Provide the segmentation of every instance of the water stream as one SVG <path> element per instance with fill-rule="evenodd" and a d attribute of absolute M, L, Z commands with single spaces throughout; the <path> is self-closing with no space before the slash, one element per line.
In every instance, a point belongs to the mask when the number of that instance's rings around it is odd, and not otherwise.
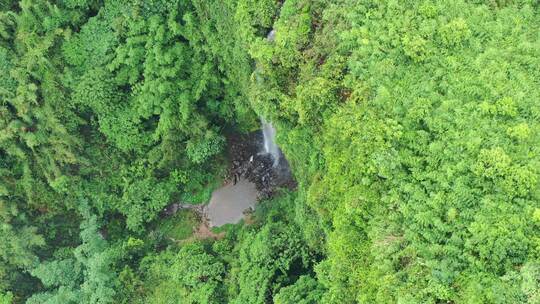
<path fill-rule="evenodd" d="M 275 140 L 276 134 L 276 130 L 273 125 L 262 117 L 260 117 L 264 142 L 264 152 L 271 155 L 273 159 L 273 166 L 275 167 L 279 164 L 280 158 L 280 153 L 279 148 Z M 267 35 L 267 39 L 269 42 L 273 42 L 275 38 L 276 32 L 273 28 Z"/>
<path fill-rule="evenodd" d="M 276 39 L 275 38 L 276 31 L 273 29 L 268 33 L 267 38 L 268 41 L 272 42 Z"/>
<path fill-rule="evenodd" d="M 278 145 L 275 141 L 276 131 L 272 124 L 266 121 L 261 116 L 262 132 L 263 133 L 264 151 L 265 153 L 270 154 L 273 160 L 273 166 L 276 167 L 279 163 L 280 157 L 280 153 Z"/>

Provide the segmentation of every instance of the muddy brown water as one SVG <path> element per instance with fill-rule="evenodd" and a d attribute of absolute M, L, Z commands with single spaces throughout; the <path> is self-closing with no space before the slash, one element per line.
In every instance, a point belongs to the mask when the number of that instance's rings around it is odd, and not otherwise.
<path fill-rule="evenodd" d="M 244 211 L 250 208 L 254 208 L 258 198 L 258 193 L 255 184 L 243 178 L 242 178 L 235 184 L 231 182 L 218 189 L 213 192 L 211 199 L 207 207 L 207 219 L 208 217 L 210 227 L 217 227 L 229 223 L 233 224 L 237 223 L 244 218 Z"/>

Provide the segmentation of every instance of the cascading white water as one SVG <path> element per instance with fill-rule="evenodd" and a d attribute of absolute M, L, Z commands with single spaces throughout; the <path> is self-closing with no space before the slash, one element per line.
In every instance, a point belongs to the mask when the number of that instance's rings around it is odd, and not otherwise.
<path fill-rule="evenodd" d="M 262 127 L 264 143 L 264 152 L 271 155 L 273 159 L 273 166 L 276 167 L 279 163 L 281 154 L 278 146 L 275 141 L 276 134 L 276 130 L 272 124 L 261 117 L 260 119 Z M 273 29 L 267 34 L 267 39 L 269 42 L 273 42 L 275 38 L 276 31 Z M 257 80 L 260 81 L 262 80 L 256 70 L 256 75 L 258 76 Z"/>
<path fill-rule="evenodd" d="M 268 33 L 267 38 L 268 41 L 272 42 L 276 39 L 275 38 L 276 31 L 273 29 Z"/>
<path fill-rule="evenodd" d="M 261 120 L 263 134 L 264 144 L 264 152 L 271 155 L 273 159 L 273 167 L 277 166 L 279 164 L 280 156 L 279 148 L 275 141 L 276 130 L 271 123 L 266 121 L 262 117 Z"/>

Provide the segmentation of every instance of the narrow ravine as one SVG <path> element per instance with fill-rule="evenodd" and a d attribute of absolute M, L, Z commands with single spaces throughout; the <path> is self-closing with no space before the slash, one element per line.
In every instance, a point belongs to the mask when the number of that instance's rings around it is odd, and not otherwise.
<path fill-rule="evenodd" d="M 252 153 L 247 160 L 243 157 L 233 156 L 233 168 L 235 164 L 246 169 L 239 172 L 232 172 L 232 180 L 213 192 L 210 202 L 204 210 L 204 216 L 210 226 L 220 226 L 230 223 L 236 223 L 243 219 L 244 215 L 247 210 L 254 209 L 258 200 L 268 194 L 268 190 L 260 186 L 265 184 L 271 186 L 266 188 L 275 188 L 279 184 L 270 180 L 273 179 L 290 180 L 290 172 L 288 169 L 288 164 L 285 164 L 286 169 L 279 169 L 282 154 L 276 142 L 276 130 L 272 123 L 268 121 L 263 117 L 260 117 L 262 138 L 262 146 L 255 141 L 255 147 L 259 146 L 261 147 L 257 153 Z M 273 28 L 267 35 L 267 39 L 270 43 L 274 41 L 276 32 Z M 263 172 L 261 177 L 254 171 L 262 166 L 256 164 L 262 164 Z M 284 179 L 278 175 L 284 174 L 288 176 Z M 262 81 L 259 76 L 256 81 Z M 260 178 L 260 185 L 256 184 Z M 258 74 L 257 69 L 253 73 Z"/>
<path fill-rule="evenodd" d="M 281 187 L 295 188 L 288 164 L 276 141 L 276 129 L 271 122 L 260 116 L 261 130 L 244 136 L 236 135 L 229 140 L 229 155 L 231 159 L 231 166 L 228 176 L 221 187 L 214 191 L 208 204 L 201 204 L 177 203 L 169 205 L 163 212 L 167 215 L 172 215 L 182 209 L 189 209 L 199 214 L 202 221 L 201 225 L 208 227 L 217 227 L 227 224 L 235 224 L 242 220 L 247 212 L 254 209 L 259 200 L 272 197 L 277 189 Z M 271 30 L 266 37 L 269 42 L 274 42 L 276 31 Z M 260 74 L 259 66 L 253 71 L 256 76 Z M 261 77 L 256 77 L 256 81 L 263 81 Z"/>

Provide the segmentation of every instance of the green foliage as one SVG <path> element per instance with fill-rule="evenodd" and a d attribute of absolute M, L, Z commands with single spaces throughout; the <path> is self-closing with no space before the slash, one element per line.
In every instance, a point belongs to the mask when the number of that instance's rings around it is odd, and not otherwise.
<path fill-rule="evenodd" d="M 240 289 L 238 295 L 232 303 L 265 303 L 266 299 L 281 287 L 287 284 L 290 279 L 287 274 L 291 271 L 308 267 L 310 259 L 305 246 L 302 241 L 297 229 L 293 226 L 285 226 L 282 224 L 267 224 L 261 231 L 256 234 L 247 236 L 243 243 L 245 245 L 240 248 L 240 267 L 238 277 Z"/>
<path fill-rule="evenodd" d="M 87 202 L 81 202 L 81 209 L 84 220 L 81 225 L 81 231 L 80 235 L 82 243 L 72 251 L 73 257 L 39 264 L 36 268 L 32 270 L 32 275 L 40 279 L 44 286 L 51 291 L 33 295 L 27 303 L 45 303 L 49 304 L 58 303 L 113 303 L 115 292 L 113 287 L 117 279 L 115 275 L 111 270 L 111 264 L 115 257 L 114 249 L 110 247 L 100 234 L 96 216 L 89 213 Z"/>
<path fill-rule="evenodd" d="M 216 133 L 217 132 L 207 131 L 202 138 L 188 141 L 186 148 L 186 153 L 190 160 L 197 164 L 203 163 L 209 160 L 211 157 L 216 155 L 222 151 L 224 146 L 225 142 L 224 138 Z"/>
<path fill-rule="evenodd" d="M 214 257 L 206 253 L 202 246 L 194 244 L 185 246 L 181 249 L 177 257 L 177 262 L 173 266 L 175 273 L 173 277 L 179 284 L 180 291 L 182 295 L 186 300 L 180 302 L 195 303 L 218 303 L 223 300 L 222 287 L 221 283 L 223 274 L 225 270 L 223 264 Z"/>
<path fill-rule="evenodd" d="M 538 262 L 530 262 L 525 264 L 520 271 L 522 278 L 521 290 L 526 297 L 528 303 L 540 303 L 540 267 Z"/>
<path fill-rule="evenodd" d="M 172 246 L 161 252 L 148 255 L 141 259 L 137 271 L 125 267 L 120 276 L 122 287 L 122 302 L 129 298 L 132 303 L 264 303 L 283 290 L 282 303 L 306 295 L 306 303 L 310 303 L 320 298 L 323 290 L 312 278 L 307 277 L 315 258 L 308 250 L 297 227 L 291 223 L 291 212 L 295 198 L 294 194 L 285 194 L 278 199 L 266 202 L 254 215 L 254 226 L 230 226 L 223 231 L 223 238 L 214 242 L 186 240 L 179 243 L 178 247 Z M 164 232 L 165 227 L 160 225 L 159 229 Z"/>
<path fill-rule="evenodd" d="M 129 304 L 134 303 L 138 303 L 137 301 L 144 296 L 144 282 L 136 275 L 132 269 L 127 266 L 119 273 L 118 277 L 120 288 L 118 288 L 117 303 Z"/>
<path fill-rule="evenodd" d="M 538 139 L 533 128 L 538 128 L 537 77 L 538 37 L 530 33 L 540 20 L 533 6 L 522 3 L 496 3 L 497 9 L 462 1 L 425 1 L 421 3 L 386 1 L 315 3 L 308 8 L 300 1 L 285 1 L 278 21 L 276 42 L 268 47 L 255 43 L 254 56 L 261 62 L 260 79 L 254 81 L 253 105 L 278 125 L 280 142 L 299 180 L 306 206 L 297 207 L 303 214 L 315 209 L 320 219 L 313 221 L 325 229 L 328 258 L 316 267 L 318 280 L 328 289 L 320 303 L 436 303 L 440 302 L 473 303 L 526 303 L 533 288 L 523 288 L 526 281 L 519 269 L 536 261 L 538 227 L 530 219 L 538 203 Z M 306 235 L 316 236 L 316 230 L 304 225 Z"/>
<path fill-rule="evenodd" d="M 291 211 L 295 197 L 290 194 L 268 202 L 257 211 L 257 216 L 264 220 L 260 229 L 249 231 L 242 235 L 238 247 L 238 258 L 233 262 L 233 271 L 237 288 L 233 293 L 232 303 L 264 303 L 284 287 L 293 284 L 298 277 L 308 272 L 315 258 L 309 250 L 298 227 L 291 220 Z"/>
<path fill-rule="evenodd" d="M 314 278 L 307 276 L 301 276 L 293 285 L 286 287 L 282 288 L 279 292 L 274 299 L 274 303 L 279 304 L 291 304 L 295 303 L 302 304 L 313 304 L 320 303 L 324 290 L 318 282 Z"/>
<path fill-rule="evenodd" d="M 66 259 L 58 261 L 56 260 L 46 263 L 42 263 L 32 271 L 32 275 L 38 277 L 46 288 L 65 286 L 73 288 L 79 280 L 82 272 L 81 265 L 77 263 L 74 259 Z"/>
<path fill-rule="evenodd" d="M 0 1 L 0 286 L 0 303 L 365 303 L 540 303 L 540 170 L 540 89 L 540 54 L 538 0 L 419 1 L 187 0 L 118 1 L 114 0 L 4 1 Z M 298 183 L 298 190 L 261 203 L 249 222 L 221 230 L 220 241 L 190 239 L 198 220 L 190 212 L 163 219 L 157 215 L 170 204 L 207 202 L 213 189 L 222 183 L 227 134 L 257 129 L 259 115 L 272 122 L 278 130 L 278 140 Z M 274 28 L 275 40 L 265 38 Z"/>
<path fill-rule="evenodd" d="M 214 256 L 206 252 L 204 247 L 201 244 L 193 243 L 184 245 L 176 255 L 171 252 L 167 252 L 143 262 L 149 266 L 143 266 L 147 272 L 148 282 L 152 282 L 156 285 L 144 303 L 221 303 L 224 301 L 223 287 L 222 283 L 225 270 L 224 265 Z"/>
<path fill-rule="evenodd" d="M 0 294 L 0 304 L 12 304 L 13 302 L 13 294 L 10 292 L 4 294 Z"/>
<path fill-rule="evenodd" d="M 161 232 L 167 238 L 177 240 L 181 240 L 186 239 L 192 235 L 194 228 L 198 225 L 199 221 L 196 214 L 193 212 L 185 210 L 183 211 L 181 210 L 171 217 L 160 221 L 157 230 Z"/>

